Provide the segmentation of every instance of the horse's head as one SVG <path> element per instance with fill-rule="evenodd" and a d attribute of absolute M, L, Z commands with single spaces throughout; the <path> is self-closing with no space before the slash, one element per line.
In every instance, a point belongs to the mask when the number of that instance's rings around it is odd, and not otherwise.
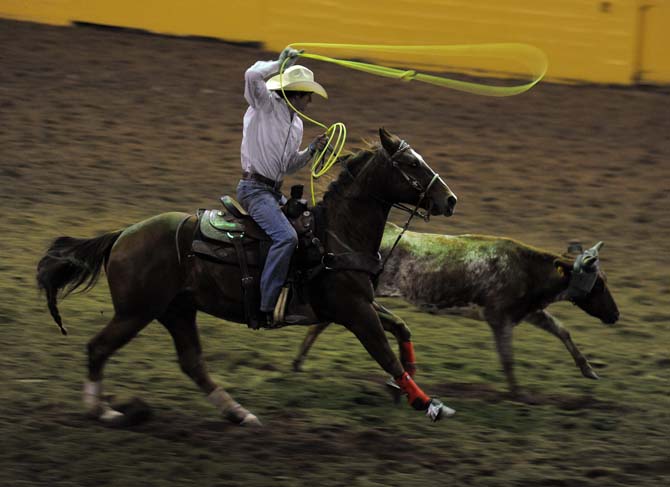
<path fill-rule="evenodd" d="M 600 319 L 604 324 L 615 324 L 619 317 L 619 311 L 615 301 L 608 288 L 606 275 L 600 268 L 598 251 L 603 246 L 603 242 L 598 242 L 595 246 L 579 254 L 571 266 L 557 261 L 556 265 L 562 267 L 562 271 L 569 279 L 567 294 L 568 299 L 588 314 Z"/>
<path fill-rule="evenodd" d="M 452 215 L 457 201 L 457 197 L 435 171 L 428 165 L 420 154 L 413 149 L 403 140 L 381 128 L 379 131 L 385 162 L 383 181 L 384 185 L 381 191 L 387 201 L 394 203 L 403 203 L 413 205 L 417 205 L 431 215 Z"/>

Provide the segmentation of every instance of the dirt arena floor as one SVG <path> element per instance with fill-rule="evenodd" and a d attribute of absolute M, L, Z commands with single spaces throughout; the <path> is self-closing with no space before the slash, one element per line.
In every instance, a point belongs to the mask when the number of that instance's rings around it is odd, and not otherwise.
<path fill-rule="evenodd" d="M 249 432 L 223 422 L 178 369 L 168 334 L 155 323 L 110 361 L 106 380 L 111 393 L 144 398 L 153 407 L 153 420 L 126 430 L 107 429 L 83 417 L 78 397 L 85 370 L 85 344 L 112 314 L 104 278 L 90 294 L 70 297 L 60 305 L 70 336 L 61 337 L 35 287 L 35 266 L 49 241 L 58 235 L 94 236 L 166 211 L 217 207 L 219 195 L 234 192 L 239 173 L 244 70 L 255 61 L 277 56 L 255 48 L 126 32 L 0 21 L 0 326 L 0 438 L 0 484 L 16 486 L 144 485 L 257 486 L 329 485 L 657 486 L 670 484 L 670 459 L 667 454 L 670 414 L 670 90 L 560 85 L 543 82 L 526 94 L 509 98 L 486 98 L 419 84 L 398 83 L 329 65 L 308 63 L 330 94 L 330 100 L 315 100 L 309 113 L 322 122 L 345 121 L 352 149 L 364 138 L 374 139 L 381 125 L 409 141 L 448 182 L 459 198 L 456 215 L 412 226 L 418 231 L 504 235 L 560 253 L 574 239 L 589 245 L 603 239 L 602 264 L 623 317 L 613 328 L 603 325 L 566 303 L 551 306 L 602 377 L 599 382 L 583 379 L 558 340 L 524 324 L 514 339 L 519 381 L 538 397 L 532 405 L 509 400 L 487 326 L 463 319 L 429 316 L 400 301 L 389 302 L 412 326 L 420 363 L 419 384 L 459 410 L 454 419 L 434 424 L 405 405 L 394 406 L 381 386 L 383 374 L 346 330 L 329 329 L 318 342 L 303 374 L 289 372 L 303 329 L 257 333 L 204 316 L 200 320 L 206 357 L 215 376 L 267 424 L 263 432 Z M 305 141 L 319 133 L 316 127 L 306 124 Z M 307 170 L 291 182 L 306 182 Z"/>

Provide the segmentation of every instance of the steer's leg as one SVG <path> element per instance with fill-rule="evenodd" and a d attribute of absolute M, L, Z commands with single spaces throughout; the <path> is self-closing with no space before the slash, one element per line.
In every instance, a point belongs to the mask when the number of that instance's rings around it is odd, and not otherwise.
<path fill-rule="evenodd" d="M 512 338 L 514 323 L 509 319 L 505 317 L 492 317 L 487 314 L 487 321 L 491 327 L 494 335 L 497 350 L 509 388 L 510 393 L 515 397 L 520 396 L 520 390 L 517 383 L 514 372 L 512 342 Z"/>
<path fill-rule="evenodd" d="M 577 346 L 572 341 L 569 331 L 561 325 L 558 320 L 545 310 L 540 310 L 527 315 L 524 320 L 550 333 L 559 339 L 567 349 L 584 377 L 592 379 L 599 379 L 599 378 Z"/>

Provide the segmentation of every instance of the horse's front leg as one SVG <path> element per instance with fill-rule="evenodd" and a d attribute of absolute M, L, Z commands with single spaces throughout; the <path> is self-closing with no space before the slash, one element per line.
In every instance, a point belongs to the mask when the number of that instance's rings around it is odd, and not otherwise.
<path fill-rule="evenodd" d="M 443 417 L 452 415 L 456 412 L 436 399 L 432 399 L 421 389 L 404 369 L 388 343 L 378 315 L 372 303 L 358 300 L 349 305 L 338 321 L 353 332 L 369 353 L 386 372 L 390 374 L 403 392 L 407 395 L 409 404 L 415 409 L 425 411 L 432 421 L 437 421 Z"/>
<path fill-rule="evenodd" d="M 413 378 L 416 373 L 416 361 L 414 349 L 411 339 L 411 333 L 406 323 L 399 317 L 378 302 L 374 301 L 373 306 L 378 314 L 379 318 L 384 329 L 393 334 L 397 341 L 399 348 L 401 363 L 407 373 Z"/>

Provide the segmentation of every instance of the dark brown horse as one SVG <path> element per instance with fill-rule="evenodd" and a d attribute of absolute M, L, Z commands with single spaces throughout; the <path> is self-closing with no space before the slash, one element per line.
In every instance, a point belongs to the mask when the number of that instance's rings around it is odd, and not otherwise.
<path fill-rule="evenodd" d="M 37 283 L 45 291 L 50 312 L 65 334 L 57 307 L 57 294 L 62 291 L 64 295 L 83 285 L 85 290 L 94 285 L 103 265 L 106 272 L 115 313 L 113 318 L 88 344 L 88 378 L 84 386 L 84 402 L 90 414 L 103 421 L 121 422 L 124 414 L 114 409 L 102 399 L 103 368 L 108 358 L 155 319 L 165 326 L 173 338 L 181 368 L 198 386 L 228 420 L 241 424 L 261 424 L 255 416 L 232 399 L 208 374 L 202 355 L 196 320 L 198 310 L 229 321 L 244 322 L 243 302 L 240 283 L 241 273 L 237 266 L 211 263 L 197 258 L 189 258 L 189 250 L 197 219 L 182 213 L 165 213 L 133 225 L 124 230 L 89 239 L 62 237 L 56 239 L 38 264 Z M 376 257 L 388 215 L 393 204 L 401 203 L 419 206 L 432 215 L 452 215 L 457 198 L 442 180 L 408 144 L 381 128 L 380 133 L 381 144 L 369 149 L 364 149 L 342 159 L 343 170 L 319 203 L 328 224 L 324 244 L 326 251 L 334 254 L 352 252 Z M 395 379 L 415 409 L 422 410 L 434 421 L 454 412 L 437 400 L 429 398 L 405 371 L 406 356 L 402 364 L 391 350 L 373 303 L 374 294 L 371 276 L 365 272 L 325 270 L 312 279 L 309 289 L 309 299 L 320 321 L 342 324 L 353 333 L 382 368 Z"/>

